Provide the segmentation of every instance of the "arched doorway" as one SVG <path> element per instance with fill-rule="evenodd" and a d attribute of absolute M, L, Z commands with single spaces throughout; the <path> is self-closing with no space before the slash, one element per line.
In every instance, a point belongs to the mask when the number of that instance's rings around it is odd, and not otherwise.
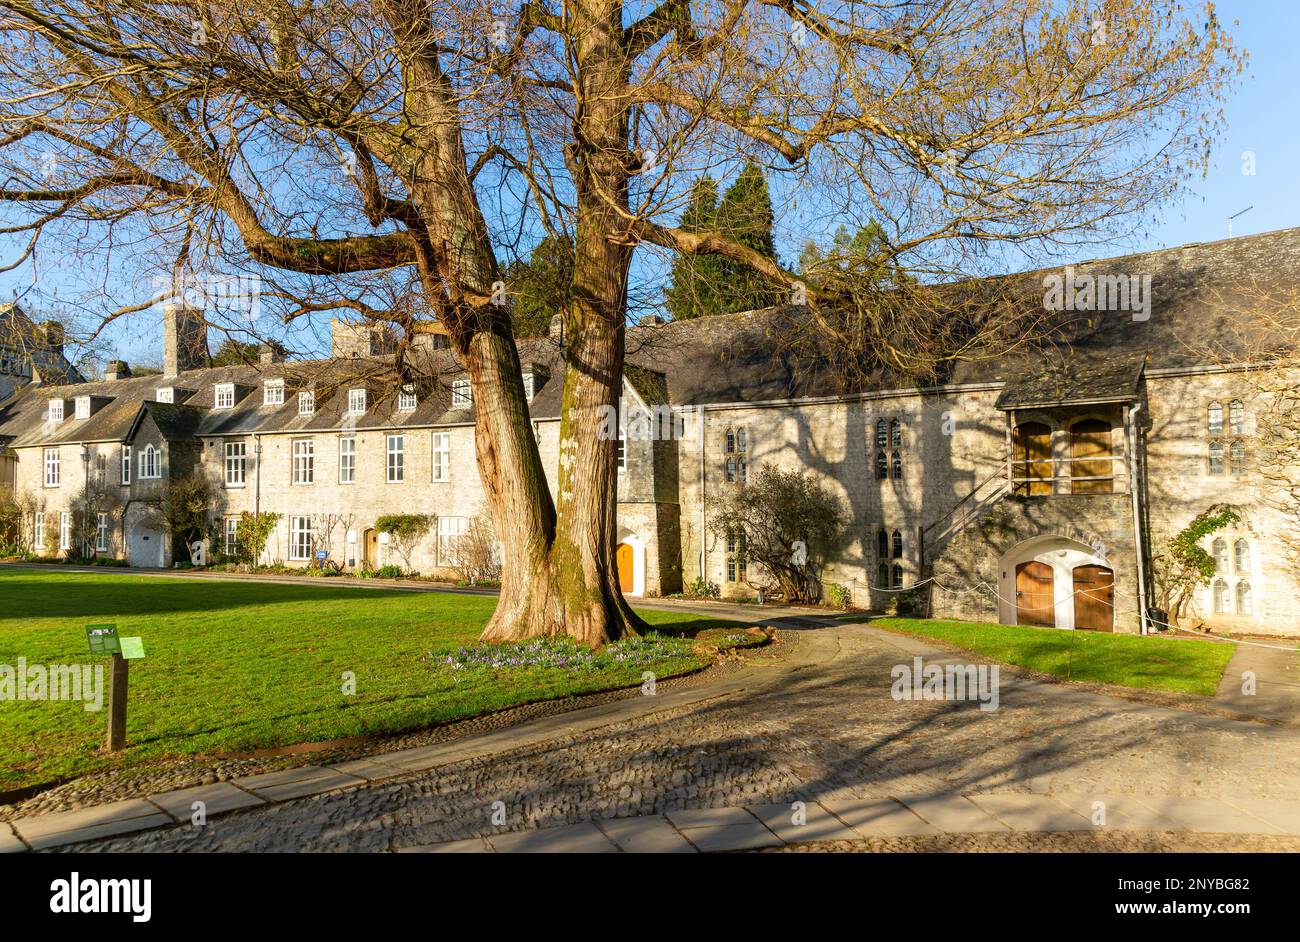
<path fill-rule="evenodd" d="M 1032 495 L 1044 495 L 1053 493 L 1053 476 L 1051 428 L 1043 422 L 1026 422 L 1017 426 L 1015 432 L 1015 461 L 1012 474 L 1017 480 L 1015 487 L 1016 493 Z"/>
<path fill-rule="evenodd" d="M 634 587 L 634 550 L 628 543 L 619 543 L 616 550 L 616 562 L 620 589 L 625 594 L 632 594 Z"/>
<path fill-rule="evenodd" d="M 1114 574 L 1111 569 L 1097 564 L 1086 564 L 1074 568 L 1073 577 L 1075 628 L 1079 629 L 1114 632 Z"/>
<path fill-rule="evenodd" d="M 1015 569 L 1016 601 L 1016 623 L 1020 625 L 1037 625 L 1049 627 L 1055 627 L 1055 610 L 1054 577 L 1052 566 L 1044 562 L 1031 560 L 1017 565 Z"/>
<path fill-rule="evenodd" d="M 1096 418 L 1082 420 L 1071 426 L 1071 494 L 1102 494 L 1111 493 L 1113 475 L 1111 442 L 1112 430 L 1110 423 Z"/>
<path fill-rule="evenodd" d="M 372 569 L 379 568 L 379 550 L 378 531 L 372 528 L 367 528 L 363 534 L 363 560 L 365 568 Z"/>

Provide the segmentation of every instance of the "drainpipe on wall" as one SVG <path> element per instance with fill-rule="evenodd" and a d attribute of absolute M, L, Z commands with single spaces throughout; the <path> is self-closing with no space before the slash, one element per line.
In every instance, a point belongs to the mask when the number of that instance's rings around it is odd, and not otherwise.
<path fill-rule="evenodd" d="M 700 510 L 701 523 L 700 530 L 701 549 L 700 547 L 700 577 L 707 587 L 707 525 L 706 502 L 705 416 L 704 410 L 701 405 L 698 409 L 699 453 Z"/>
<path fill-rule="evenodd" d="M 255 475 L 255 496 L 254 517 L 260 516 L 260 477 L 262 448 L 259 435 L 254 434 Z M 253 564 L 257 564 L 257 559 Z"/>
<path fill-rule="evenodd" d="M 1127 419 L 1129 472 L 1138 581 L 1138 591 L 1140 631 L 1143 636 L 1148 635 L 1148 625 L 1145 578 L 1144 552 L 1141 533 L 1137 470 L 1137 449 L 1136 416 L 1143 406 L 1140 401 L 1129 410 Z"/>

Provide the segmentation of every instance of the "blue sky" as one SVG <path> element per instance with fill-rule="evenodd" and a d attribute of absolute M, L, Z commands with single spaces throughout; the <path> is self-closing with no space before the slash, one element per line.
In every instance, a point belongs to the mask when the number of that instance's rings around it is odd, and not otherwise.
<path fill-rule="evenodd" d="M 1300 23 L 1300 9 L 1294 0 L 1226 0 L 1215 5 L 1220 21 L 1228 24 L 1238 46 L 1250 53 L 1249 69 L 1224 107 L 1227 126 L 1213 153 L 1207 175 L 1189 182 L 1190 195 L 1165 207 L 1158 218 L 1151 218 L 1141 230 L 1108 250 L 1095 244 L 1078 250 L 1076 260 L 1227 238 L 1229 216 L 1251 208 L 1233 222 L 1233 234 L 1239 236 L 1300 225 L 1300 62 L 1294 42 Z M 131 324 L 112 329 L 113 354 L 135 362 L 158 360 L 160 351 L 161 317 L 142 312 Z M 0 274 L 0 298 L 8 298 L 15 287 L 20 292 L 30 284 L 29 272 Z M 777 244 L 782 258 L 792 262 L 803 245 Z M 323 353 L 324 331 L 319 331 L 305 345 Z M 138 291 L 123 290 L 123 301 L 137 299 Z M 1253 155 L 1253 174 L 1247 172 L 1248 155 Z"/>

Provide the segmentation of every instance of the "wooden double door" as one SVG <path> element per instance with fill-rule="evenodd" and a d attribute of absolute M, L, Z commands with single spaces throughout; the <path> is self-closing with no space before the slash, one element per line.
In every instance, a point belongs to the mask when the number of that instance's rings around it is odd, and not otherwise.
<path fill-rule="evenodd" d="M 1112 570 L 1103 566 L 1091 564 L 1075 567 L 1072 572 L 1074 611 L 1074 625 L 1075 629 L 1112 632 L 1114 621 L 1114 576 Z M 1053 569 L 1049 564 L 1038 561 L 1029 561 L 1016 566 L 1016 602 L 1017 624 L 1055 627 L 1055 593 Z"/>

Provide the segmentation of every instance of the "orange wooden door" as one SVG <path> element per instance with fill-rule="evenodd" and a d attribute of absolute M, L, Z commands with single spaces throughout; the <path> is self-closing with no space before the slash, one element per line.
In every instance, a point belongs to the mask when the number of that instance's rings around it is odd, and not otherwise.
<path fill-rule="evenodd" d="M 631 545 L 621 542 L 616 548 L 616 561 L 620 588 L 622 592 L 630 594 L 633 590 L 633 551 Z"/>
<path fill-rule="evenodd" d="M 1026 482 L 1016 483 L 1016 493 L 1039 495 L 1052 493 L 1051 430 L 1045 423 L 1027 422 L 1016 427 L 1016 463 L 1014 467 L 1014 477 L 1032 479 Z"/>
<path fill-rule="evenodd" d="M 1088 419 L 1076 423 L 1071 429 L 1071 477 L 1076 478 L 1098 478 L 1094 480 L 1072 480 L 1072 493 L 1079 494 L 1111 493 L 1113 469 L 1111 459 L 1111 426 L 1107 422 L 1097 419 Z"/>
<path fill-rule="evenodd" d="M 1016 566 L 1016 590 L 1017 624 L 1026 625 L 1055 626 L 1054 606 L 1054 580 L 1051 565 L 1038 561 L 1030 561 Z"/>
<path fill-rule="evenodd" d="M 1107 632 L 1113 632 L 1113 606 L 1114 600 L 1113 571 L 1100 565 L 1091 564 L 1077 567 L 1073 571 L 1075 625 L 1077 629 L 1093 630 Z"/>

